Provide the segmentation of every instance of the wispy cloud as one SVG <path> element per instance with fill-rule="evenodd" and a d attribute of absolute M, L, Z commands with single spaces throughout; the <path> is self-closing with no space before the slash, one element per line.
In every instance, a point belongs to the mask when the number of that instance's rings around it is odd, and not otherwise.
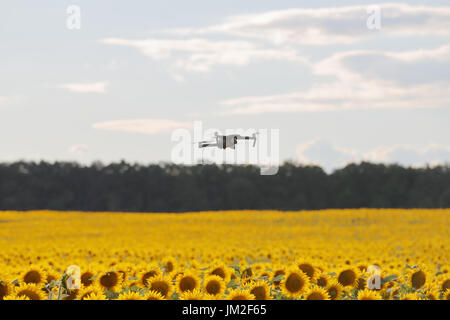
<path fill-rule="evenodd" d="M 301 91 L 275 95 L 242 97 L 223 101 L 221 103 L 231 109 L 222 114 L 255 114 L 273 112 L 311 112 L 359 109 L 394 108 L 433 108 L 450 106 L 450 46 L 444 46 L 436 49 L 399 52 L 356 51 L 340 52 L 313 65 L 311 71 L 313 75 L 332 77 L 332 79 L 325 82 L 315 83 L 308 89 Z"/>
<path fill-rule="evenodd" d="M 433 143 L 423 147 L 412 146 L 408 145 L 381 146 L 367 152 L 363 152 L 333 144 L 327 140 L 321 139 L 314 139 L 314 140 L 303 143 L 298 146 L 296 152 L 300 162 L 306 164 L 313 164 L 322 166 L 328 171 L 341 167 L 353 162 L 368 161 L 378 163 L 396 163 L 407 166 L 419 167 L 426 165 L 436 165 L 450 163 L 450 146 L 446 146 Z"/>
<path fill-rule="evenodd" d="M 368 16 L 367 5 L 347 6 L 309 9 L 305 8 L 296 8 L 233 16 L 229 17 L 222 23 L 202 28 L 188 28 L 172 30 L 166 30 L 170 33 L 181 35 L 193 35 L 224 34 L 250 38 L 267 40 L 277 44 L 288 43 L 297 43 L 307 45 L 345 44 L 357 42 L 365 38 L 383 35 L 401 36 L 420 35 L 450 35 L 450 7 L 419 6 L 397 3 L 376 4 L 381 8 L 382 18 L 382 32 L 375 32 L 367 28 L 366 23 Z"/>
<path fill-rule="evenodd" d="M 153 38 L 137 40 L 118 38 L 105 38 L 100 41 L 106 44 L 125 46 L 136 48 L 143 54 L 155 60 L 169 60 L 172 67 L 192 72 L 209 72 L 214 67 L 219 65 L 236 66 L 245 66 L 251 63 L 274 60 L 278 60 L 303 63 L 308 63 L 303 57 L 299 56 L 296 50 L 288 47 L 269 47 L 246 41 L 240 40 L 214 40 L 198 38 L 184 39 L 161 39 Z"/>
<path fill-rule="evenodd" d="M 156 134 L 161 133 L 168 132 L 175 129 L 182 128 L 190 128 L 193 124 L 189 122 L 181 122 L 172 120 L 164 119 L 134 119 L 132 120 L 118 120 L 102 122 L 95 123 L 91 126 L 96 129 L 107 130 L 130 132 L 136 133 L 151 134 Z"/>
<path fill-rule="evenodd" d="M 66 89 L 72 92 L 81 93 L 105 93 L 108 85 L 109 85 L 109 83 L 105 81 L 100 81 L 102 82 L 79 83 L 67 83 L 59 85 L 57 87 Z"/>

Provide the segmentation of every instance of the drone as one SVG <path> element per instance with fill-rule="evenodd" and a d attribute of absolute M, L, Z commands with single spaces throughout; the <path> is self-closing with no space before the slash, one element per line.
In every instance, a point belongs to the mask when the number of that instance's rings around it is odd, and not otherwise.
<path fill-rule="evenodd" d="M 224 149 L 228 148 L 235 149 L 235 147 L 239 140 L 253 140 L 253 147 L 255 147 L 256 143 L 256 137 L 257 133 L 253 133 L 253 135 L 251 136 L 242 136 L 238 134 L 226 135 L 218 135 L 216 131 L 215 136 L 215 141 L 202 141 L 198 142 L 198 147 L 200 148 L 213 147 L 217 147 L 220 149 Z"/>

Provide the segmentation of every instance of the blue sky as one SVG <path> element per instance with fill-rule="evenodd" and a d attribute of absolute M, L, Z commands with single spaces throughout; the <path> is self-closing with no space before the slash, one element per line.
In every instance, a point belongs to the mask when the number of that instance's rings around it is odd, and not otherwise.
<path fill-rule="evenodd" d="M 450 6 L 447 1 L 372 2 L 362 1 L 121 1 L 3 1 L 0 5 L 0 161 L 29 160 L 74 160 L 86 163 L 98 160 L 108 163 L 122 159 L 146 163 L 170 160 L 172 147 L 171 133 L 174 128 L 186 126 L 196 120 L 202 121 L 204 127 L 222 130 L 238 128 L 280 128 L 280 159 L 323 165 L 328 171 L 352 161 L 397 162 L 408 166 L 450 162 Z M 381 11 L 381 30 L 367 29 L 367 6 L 377 4 Z M 81 29 L 69 30 L 66 25 L 69 5 L 77 5 L 81 11 Z"/>

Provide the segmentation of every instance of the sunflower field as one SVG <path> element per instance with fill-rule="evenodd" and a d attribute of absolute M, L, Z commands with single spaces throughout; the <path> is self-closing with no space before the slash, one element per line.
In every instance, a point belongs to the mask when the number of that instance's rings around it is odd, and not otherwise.
<path fill-rule="evenodd" d="M 430 210 L 357 209 L 289 212 L 269 211 L 243 211 L 203 212 L 176 214 L 164 213 L 117 213 L 36 211 L 22 212 L 0 211 L 0 300 L 157 300 L 170 299 L 201 300 L 226 299 L 243 300 L 247 299 L 350 300 L 427 300 L 450 299 L 450 282 L 449 245 L 450 209 Z"/>

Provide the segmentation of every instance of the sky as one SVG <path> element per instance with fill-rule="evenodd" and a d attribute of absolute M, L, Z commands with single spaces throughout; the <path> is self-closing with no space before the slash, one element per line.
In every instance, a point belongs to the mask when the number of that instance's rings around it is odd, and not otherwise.
<path fill-rule="evenodd" d="M 446 1 L 371 2 L 365 1 L 268 1 L 264 0 L 246 1 L 119 1 L 55 0 L 27 1 L 1 1 L 0 9 L 0 162 L 21 160 L 74 161 L 88 164 L 94 161 L 110 162 L 123 160 L 145 164 L 170 161 L 176 143 L 172 138 L 173 131 L 182 127 L 191 132 L 194 121 L 201 121 L 203 128 L 225 132 L 236 129 L 279 130 L 279 160 L 319 165 L 329 171 L 353 162 L 366 161 L 416 166 L 450 163 L 450 4 Z M 240 145 L 239 151 L 252 146 Z"/>

